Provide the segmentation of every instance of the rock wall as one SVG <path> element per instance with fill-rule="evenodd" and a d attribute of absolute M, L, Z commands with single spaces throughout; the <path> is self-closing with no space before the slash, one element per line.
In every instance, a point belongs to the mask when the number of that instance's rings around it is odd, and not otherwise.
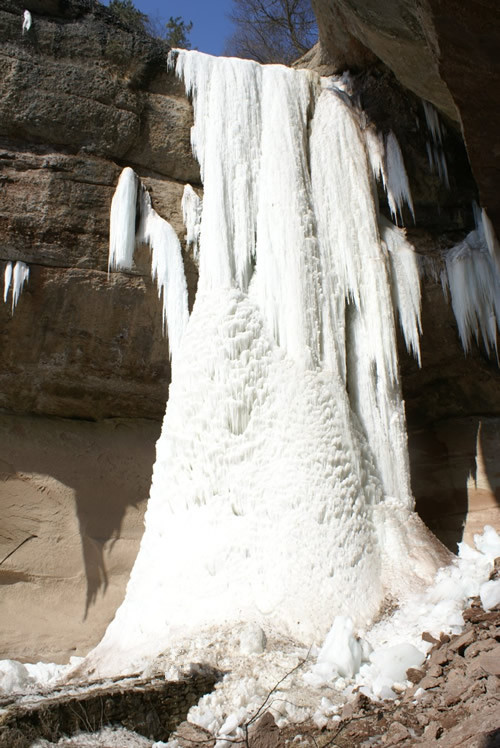
<path fill-rule="evenodd" d="M 166 66 L 166 49 L 162 44 L 119 25 L 108 10 L 88 0 L 5 1 L 0 10 L 0 190 L 0 272 L 8 261 L 22 260 L 30 266 L 30 278 L 14 313 L 0 302 L 0 503 L 2 510 L 0 581 L 6 612 L 0 637 L 0 657 L 65 661 L 69 654 L 83 653 L 99 640 L 122 597 L 142 532 L 142 519 L 170 374 L 167 343 L 161 333 L 161 306 L 151 282 L 147 252 L 140 251 L 133 273 L 107 273 L 109 205 L 121 168 L 131 165 L 151 191 L 154 207 L 183 236 L 180 201 L 186 181 L 199 188 L 199 171 L 190 151 L 191 106 Z M 453 316 L 437 283 L 429 278 L 424 288 L 423 369 L 401 351 L 403 382 L 409 424 L 413 485 L 420 514 L 451 548 L 460 538 L 468 515 L 468 535 L 487 521 L 494 522 L 500 501 L 500 479 L 496 457 L 500 443 L 500 381 L 498 367 L 477 348 L 465 359 L 459 344 Z M 403 0 L 392 15 L 393 3 L 315 1 L 323 39 L 322 62 L 329 69 L 349 61 L 367 117 L 383 131 L 394 129 L 403 147 L 416 207 L 417 225 L 408 233 L 421 254 L 429 256 L 460 239 L 472 225 L 471 201 L 477 194 L 458 129 L 449 124 L 445 144 L 453 175 L 450 191 L 429 171 L 425 153 L 426 133 L 421 102 L 397 82 L 388 64 L 412 90 L 423 93 L 452 118 L 465 117 L 444 80 L 415 13 L 409 19 Z M 189 255 L 184 256 L 192 302 L 197 282 L 196 269 Z M 20 33 L 24 8 L 33 13 L 33 28 L 26 34 Z M 431 82 L 414 85 L 407 76 L 425 74 Z M 336 34 L 337 44 L 328 46 L 327 29 Z M 389 13 L 392 25 L 384 25 L 383 9 Z M 414 36 L 402 30 L 407 22 Z M 341 10 L 344 26 L 336 23 Z"/>
<path fill-rule="evenodd" d="M 167 70 L 165 45 L 121 27 L 107 9 L 91 2 L 19 2 L 6 0 L 0 10 L 0 273 L 8 261 L 26 261 L 31 275 L 14 312 L 0 301 L 0 500 L 2 520 L 0 535 L 0 578 L 2 601 L 0 657 L 65 661 L 72 654 L 82 654 L 97 643 L 121 601 L 143 532 L 143 516 L 170 377 L 168 343 L 161 331 L 161 304 L 151 281 L 148 253 L 140 251 L 133 273 L 107 273 L 109 206 L 122 166 L 131 165 L 151 191 L 154 207 L 184 236 L 180 203 L 185 181 L 198 185 L 199 172 L 190 148 L 191 107 L 176 79 Z M 184 257 L 192 296 L 196 283 L 196 270 L 189 256 Z M 33 13 L 33 25 L 29 33 L 20 32 L 25 7 Z"/>
<path fill-rule="evenodd" d="M 500 111 L 499 102 L 500 80 L 500 8 L 496 0 L 469 0 L 465 4 L 449 0 L 311 0 L 318 22 L 321 48 L 317 56 L 324 64 L 338 71 L 355 66 L 362 67 L 382 61 L 405 87 L 434 104 L 449 120 L 459 123 L 462 129 L 472 167 L 479 189 L 482 204 L 500 236 L 500 201 L 498 195 L 498 185 L 500 173 Z"/>
<path fill-rule="evenodd" d="M 161 43 L 118 27 L 104 7 L 88 10 L 85 4 L 56 3 L 54 15 L 39 15 L 31 4 L 12 1 L 2 6 L 0 22 L 2 96 L 0 102 L 0 152 L 2 199 L 0 209 L 0 262 L 22 260 L 30 266 L 30 281 L 13 316 L 8 305 L 0 305 L 2 368 L 0 376 L 0 407 L 14 411 L 91 419 L 111 417 L 161 418 L 164 411 L 169 370 L 166 340 L 162 337 L 160 305 L 151 289 L 149 265 L 145 253 L 133 274 L 107 274 L 109 207 L 119 174 L 124 165 L 132 166 L 151 190 L 155 206 L 183 237 L 180 203 L 185 182 L 199 183 L 199 171 L 190 151 L 191 108 L 178 82 L 166 71 L 166 49 Z M 33 10 L 33 25 L 31 31 L 21 34 L 23 7 Z M 70 23 L 64 14 L 74 12 Z"/>

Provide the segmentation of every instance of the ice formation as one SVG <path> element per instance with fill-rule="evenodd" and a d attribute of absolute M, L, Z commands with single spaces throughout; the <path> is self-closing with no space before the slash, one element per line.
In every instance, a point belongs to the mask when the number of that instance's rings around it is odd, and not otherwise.
<path fill-rule="evenodd" d="M 448 171 L 446 158 L 443 147 L 443 140 L 442 129 L 438 114 L 433 105 L 426 101 L 422 100 L 427 126 L 431 136 L 431 142 L 427 141 L 426 146 L 429 163 L 431 170 L 437 172 L 441 180 L 447 188 L 450 188 Z"/>
<path fill-rule="evenodd" d="M 110 242 L 108 266 L 108 270 L 130 270 L 133 265 L 133 258 L 135 247 L 136 221 L 136 211 L 139 182 L 137 175 L 129 166 L 122 170 L 111 204 L 110 219 Z"/>
<path fill-rule="evenodd" d="M 112 201 L 110 219 L 110 242 L 108 270 L 130 270 L 133 266 L 133 256 L 136 245 L 145 244 L 151 249 L 151 267 L 152 277 L 156 282 L 159 296 L 163 302 L 163 330 L 168 332 L 169 348 L 171 356 L 177 351 L 188 320 L 188 297 L 180 244 L 175 229 L 153 209 L 149 194 L 133 170 L 127 166 L 122 172 Z"/>
<path fill-rule="evenodd" d="M 137 242 L 146 244 L 150 247 L 152 255 L 152 278 L 156 280 L 159 297 L 163 296 L 163 327 L 167 329 L 171 355 L 175 355 L 179 348 L 182 337 L 188 321 L 188 297 L 180 244 L 176 232 L 169 223 L 159 216 L 152 207 L 150 195 L 145 188 L 141 186 L 140 203 L 140 221 L 137 233 Z"/>
<path fill-rule="evenodd" d="M 11 295 L 11 303 L 12 313 L 13 313 L 17 304 L 25 283 L 29 280 L 29 268 L 23 261 L 17 261 L 14 267 L 10 261 L 6 264 L 4 275 L 4 290 L 3 299 L 5 304 L 7 301 L 9 291 L 12 286 Z"/>
<path fill-rule="evenodd" d="M 394 220 L 403 222 L 403 208 L 406 203 L 415 221 L 414 208 L 408 179 L 401 150 L 397 138 L 391 130 L 385 138 L 371 126 L 364 131 L 370 166 L 375 179 L 382 181 L 391 214 Z"/>
<path fill-rule="evenodd" d="M 190 184 L 186 184 L 183 194 L 182 203 L 183 220 L 186 228 L 186 245 L 193 250 L 195 258 L 198 256 L 200 233 L 201 214 L 202 206 L 202 201 L 196 193 Z"/>
<path fill-rule="evenodd" d="M 24 35 L 25 31 L 29 31 L 32 25 L 32 18 L 31 14 L 29 10 L 25 10 L 23 14 L 22 32 Z"/>
<path fill-rule="evenodd" d="M 500 272 L 489 250 L 481 220 L 479 220 L 476 229 L 469 233 L 463 241 L 445 253 L 445 266 L 441 278 L 444 290 L 450 294 L 452 307 L 457 323 L 460 339 L 465 352 L 469 350 L 473 337 L 478 343 L 481 339 L 487 351 L 495 351 L 498 358 L 497 331 L 500 326 Z"/>
<path fill-rule="evenodd" d="M 12 279 L 13 266 L 11 260 L 6 263 L 4 274 L 4 290 L 3 297 L 4 303 L 6 303 Z"/>
<path fill-rule="evenodd" d="M 396 357 L 396 313 L 410 348 L 418 352 L 419 302 L 418 278 L 404 234 L 386 222 L 380 225 L 364 134 L 357 113 L 333 80 L 322 80 L 313 73 L 182 51 L 176 56 L 176 70 L 193 99 L 195 122 L 192 132 L 193 149 L 199 161 L 204 188 L 200 227 L 200 277 L 195 305 L 176 356 L 166 415 L 157 451 L 144 537 L 123 603 L 100 645 L 89 656 L 87 666 L 102 674 L 137 668 L 183 638 L 208 636 L 243 623 L 260 627 L 268 641 L 284 636 L 309 644 L 322 642 L 336 614 L 350 617 L 355 628 L 370 622 L 388 593 L 400 599 L 429 581 L 448 556 L 415 516 L 409 482 L 405 424 Z M 388 141 L 394 200 L 407 199 L 402 162 L 393 141 Z M 122 200 L 132 206 L 133 190 L 123 189 Z M 111 240 L 112 257 L 119 251 Z"/>

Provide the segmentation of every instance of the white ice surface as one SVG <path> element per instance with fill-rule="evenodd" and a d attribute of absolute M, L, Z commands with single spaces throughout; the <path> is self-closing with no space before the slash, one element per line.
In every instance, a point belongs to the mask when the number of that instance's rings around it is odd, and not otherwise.
<path fill-rule="evenodd" d="M 198 255 L 201 223 L 202 201 L 196 193 L 190 184 L 186 184 L 183 192 L 182 205 L 183 220 L 186 228 L 186 242 L 188 247 L 192 249 L 195 259 Z"/>
<path fill-rule="evenodd" d="M 396 222 L 398 218 L 402 221 L 402 210 L 405 203 L 408 206 L 415 222 L 415 216 L 409 183 L 400 146 L 394 133 L 390 131 L 387 136 L 385 142 L 385 188 L 392 217 Z"/>
<path fill-rule="evenodd" d="M 11 303 L 12 313 L 13 313 L 18 302 L 24 286 L 28 282 L 29 276 L 29 267 L 23 261 L 17 261 L 14 267 L 10 261 L 6 263 L 4 274 L 4 286 L 3 299 L 5 304 L 8 298 L 9 290 L 11 290 Z"/>
<path fill-rule="evenodd" d="M 25 10 L 23 14 L 22 33 L 24 34 L 25 31 L 29 31 L 32 25 L 32 16 L 29 10 Z"/>
<path fill-rule="evenodd" d="M 112 202 L 110 221 L 110 239 L 108 268 L 112 270 L 132 270 L 135 245 L 145 244 L 151 249 L 151 269 L 152 277 L 156 282 L 159 296 L 163 303 L 162 319 L 164 332 L 168 332 L 170 356 L 174 356 L 179 347 L 189 317 L 187 287 L 180 243 L 174 228 L 153 209 L 149 193 L 131 168 L 127 167 L 122 171 Z"/>
<path fill-rule="evenodd" d="M 480 588 L 480 597 L 483 608 L 488 611 L 500 604 L 500 580 L 492 580 L 484 583 Z"/>
<path fill-rule="evenodd" d="M 193 99 L 195 121 L 191 136 L 205 186 L 200 233 L 200 276 L 195 306 L 178 350 L 153 477 L 144 536 L 124 602 L 100 645 L 87 659 L 98 674 L 140 667 L 180 639 L 244 622 L 309 645 L 322 642 L 336 614 L 349 616 L 356 626 L 369 623 L 387 593 L 399 598 L 432 576 L 444 557 L 412 511 L 404 414 L 399 385 L 395 338 L 394 286 L 404 275 L 397 309 L 410 340 L 418 324 L 418 276 L 407 271 L 411 263 L 403 262 L 404 273 L 392 271 L 391 253 L 407 252 L 403 237 L 385 224 L 386 241 L 381 240 L 373 181 L 359 120 L 344 91 L 311 73 L 182 51 L 177 53 L 177 70 Z"/>
<path fill-rule="evenodd" d="M 133 258 L 135 247 L 137 194 L 139 183 L 138 177 L 129 166 L 122 170 L 111 204 L 110 219 L 110 241 L 108 267 L 111 270 L 130 270 L 133 265 Z"/>
<path fill-rule="evenodd" d="M 13 266 L 11 260 L 6 263 L 4 274 L 4 283 L 3 300 L 5 304 L 7 301 L 8 293 L 10 289 L 12 278 Z"/>
<path fill-rule="evenodd" d="M 469 350 L 473 337 L 478 343 L 481 339 L 487 351 L 495 351 L 498 357 L 497 331 L 500 326 L 500 272 L 488 248 L 481 224 L 460 243 L 445 253 L 445 269 L 442 275 L 442 283 L 445 291 L 449 290 L 453 310 L 457 323 L 460 339 L 465 352 Z"/>
<path fill-rule="evenodd" d="M 152 278 L 157 281 L 158 295 L 163 301 L 163 327 L 168 333 L 169 347 L 171 356 L 175 356 L 179 348 L 189 317 L 187 289 L 180 243 L 176 233 L 172 226 L 165 220 L 152 208 L 151 199 L 146 189 L 141 186 L 140 195 L 140 222 L 137 233 L 137 243 L 147 244 L 151 250 L 151 264 Z"/>

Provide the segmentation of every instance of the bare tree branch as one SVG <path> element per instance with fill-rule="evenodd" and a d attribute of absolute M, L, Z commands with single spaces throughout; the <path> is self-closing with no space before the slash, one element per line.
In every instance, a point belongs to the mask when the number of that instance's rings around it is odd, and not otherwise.
<path fill-rule="evenodd" d="M 250 58 L 262 63 L 279 63 L 290 64 L 309 49 L 316 40 L 317 34 L 316 22 L 311 6 L 310 0 L 233 0 L 234 7 L 229 16 L 235 27 L 235 32 L 226 45 L 225 53 L 229 55 Z"/>

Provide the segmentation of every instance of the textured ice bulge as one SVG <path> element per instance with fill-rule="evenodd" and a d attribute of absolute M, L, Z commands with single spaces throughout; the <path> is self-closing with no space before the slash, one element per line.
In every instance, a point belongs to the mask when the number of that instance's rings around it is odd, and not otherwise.
<path fill-rule="evenodd" d="M 311 72 L 181 51 L 176 53 L 176 69 L 194 103 L 193 149 L 200 164 L 204 193 L 200 230 L 200 278 L 194 307 L 176 355 L 162 434 L 159 441 L 142 543 L 123 603 L 100 645 L 89 655 L 88 664 L 99 673 L 136 668 L 183 636 L 193 642 L 244 622 L 260 627 L 267 636 L 285 636 L 306 644 L 322 642 L 336 615 L 350 617 L 354 628 L 372 621 L 387 593 L 401 600 L 417 585 L 431 580 L 438 566 L 447 560 L 412 510 L 404 416 L 396 355 L 396 314 L 400 318 L 410 348 L 418 352 L 419 280 L 403 235 L 379 220 L 373 175 L 357 113 L 342 90 Z M 395 145 L 390 161 L 399 200 L 409 199 Z"/>

